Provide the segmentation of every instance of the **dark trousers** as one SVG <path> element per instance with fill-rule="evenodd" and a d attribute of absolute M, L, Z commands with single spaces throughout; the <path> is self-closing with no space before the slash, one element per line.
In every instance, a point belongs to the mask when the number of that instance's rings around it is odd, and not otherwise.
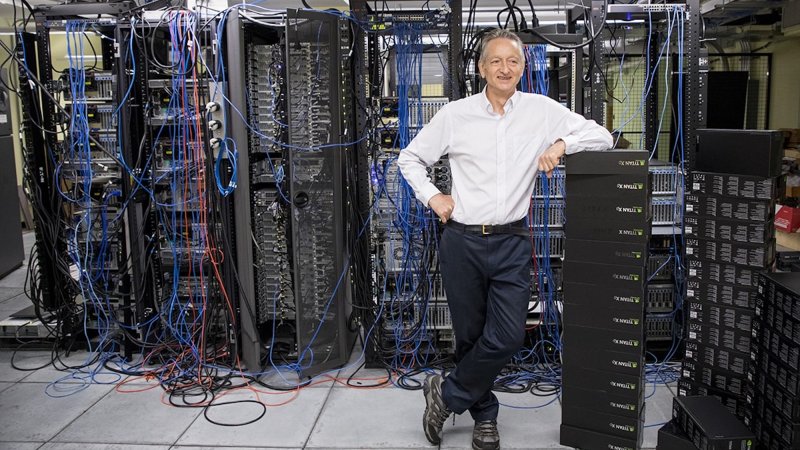
<path fill-rule="evenodd" d="M 498 413 L 498 399 L 491 391 L 496 376 L 523 344 L 528 305 L 531 297 L 531 241 L 523 236 L 503 234 L 485 236 L 463 232 L 446 227 L 440 243 L 440 264 L 456 341 L 456 367 L 444 380 L 443 397 L 448 408 L 459 414 L 468 410 L 476 421 L 495 420 Z"/>

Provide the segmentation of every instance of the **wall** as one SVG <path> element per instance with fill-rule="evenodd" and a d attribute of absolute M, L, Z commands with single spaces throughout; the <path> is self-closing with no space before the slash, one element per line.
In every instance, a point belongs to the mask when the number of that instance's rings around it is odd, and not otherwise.
<path fill-rule="evenodd" d="M 771 45 L 762 51 L 772 53 L 771 93 L 770 100 L 770 112 L 769 121 L 771 129 L 784 128 L 800 128 L 800 37 L 795 37 Z"/>

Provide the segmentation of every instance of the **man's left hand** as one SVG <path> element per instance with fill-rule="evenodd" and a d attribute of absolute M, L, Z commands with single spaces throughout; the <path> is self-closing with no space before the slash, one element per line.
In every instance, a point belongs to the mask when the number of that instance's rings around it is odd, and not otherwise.
<path fill-rule="evenodd" d="M 546 172 L 548 178 L 552 177 L 552 173 L 553 171 L 559 163 L 560 158 L 565 154 L 566 148 L 566 143 L 560 139 L 546 149 L 539 159 L 538 166 L 539 170 Z"/>

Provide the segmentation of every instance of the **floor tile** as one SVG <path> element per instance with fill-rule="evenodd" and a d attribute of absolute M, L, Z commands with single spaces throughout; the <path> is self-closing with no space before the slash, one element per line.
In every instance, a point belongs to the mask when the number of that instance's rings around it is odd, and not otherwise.
<path fill-rule="evenodd" d="M 87 410 L 112 389 L 107 386 L 88 386 L 68 397 L 54 398 L 46 394 L 47 385 L 32 383 L 19 383 L 0 393 L 0 408 L 4 412 L 0 417 L 0 441 L 47 441 Z M 48 390 L 51 395 L 63 394 L 57 391 Z"/>
<path fill-rule="evenodd" d="M 670 388 L 664 385 L 656 385 L 655 390 L 652 384 L 646 386 L 645 395 L 646 395 L 645 420 L 645 426 L 643 444 L 643 448 L 650 449 L 656 447 L 658 429 L 665 423 L 670 420 L 672 412 L 672 399 L 675 397 Z"/>
<path fill-rule="evenodd" d="M 168 401 L 167 396 L 162 389 L 156 388 L 141 392 L 129 393 L 121 393 L 114 390 L 54 438 L 53 442 L 80 442 L 172 445 L 188 427 L 200 413 L 200 408 L 180 408 L 161 404 Z M 86 433 L 90 428 L 92 433 Z"/>
<path fill-rule="evenodd" d="M 93 382 L 99 384 L 115 384 L 127 378 L 127 376 L 113 372 L 103 367 L 98 361 L 94 353 L 89 353 L 84 351 L 72 352 L 69 356 L 61 355 L 53 364 L 34 372 L 23 381 L 28 382 L 43 382 L 76 383 Z"/>
<path fill-rule="evenodd" d="M 107 444 L 79 443 L 71 443 L 51 442 L 40 447 L 40 450 L 169 450 L 170 446 L 168 445 L 137 445 L 117 443 Z"/>
<path fill-rule="evenodd" d="M 1 392 L 9 388 L 14 385 L 14 383 L 4 382 L 0 382 L 0 392 Z"/>
<path fill-rule="evenodd" d="M 8 300 L 18 296 L 24 293 L 24 288 L 20 287 L 0 287 L 0 304 L 4 303 Z"/>
<path fill-rule="evenodd" d="M 259 380 L 267 386 L 273 387 L 277 389 L 291 389 L 295 388 L 300 384 L 300 380 L 295 372 L 287 372 L 283 371 L 279 372 L 273 371 L 269 371 L 271 372 L 260 376 Z M 311 381 L 305 388 L 329 388 L 334 381 L 326 381 L 329 379 L 322 375 L 314 377 Z M 337 374 L 337 371 L 333 371 L 328 375 L 335 378 Z"/>
<path fill-rule="evenodd" d="M 219 445 L 217 446 L 189 446 L 177 445 L 170 448 L 170 450 L 210 450 L 223 449 L 227 448 L 239 450 L 302 450 L 304 447 L 252 447 L 230 446 Z"/>
<path fill-rule="evenodd" d="M 501 406 L 498 417 L 498 428 L 503 449 L 524 449 L 531 450 L 538 449 L 567 448 L 560 445 L 559 440 L 561 417 L 561 407 L 556 397 L 536 397 L 528 393 L 522 394 L 497 393 Z M 468 412 L 455 417 L 455 426 L 451 418 L 444 424 L 442 449 L 462 449 L 470 447 L 474 422 Z M 416 423 L 416 432 L 423 436 L 420 423 Z M 421 422 L 422 408 L 416 416 L 417 422 Z"/>
<path fill-rule="evenodd" d="M 176 445 L 212 446 L 216 445 L 245 446 L 303 447 L 329 394 L 332 389 L 303 389 L 296 393 L 296 398 L 283 406 L 267 407 L 265 416 L 251 424 L 235 427 L 220 426 L 209 422 L 202 414 L 177 441 Z M 224 423 L 238 423 L 255 419 L 263 410 L 260 405 L 253 403 L 212 406 L 206 415 L 213 420 Z M 217 400 L 221 403 L 240 400 L 258 400 L 270 404 L 274 404 L 290 400 L 295 393 L 275 395 L 259 393 L 258 397 L 251 391 L 242 389 L 232 392 Z"/>
<path fill-rule="evenodd" d="M 417 448 L 430 447 L 421 429 L 421 417 L 425 405 L 421 391 L 408 391 L 392 387 L 380 389 L 334 389 L 324 408 L 310 439 L 307 448 L 401 448 Z"/>
<path fill-rule="evenodd" d="M 51 361 L 50 351 L 20 351 L 15 353 L 10 350 L 0 350 L 0 381 L 7 382 L 14 382 L 22 380 L 30 375 L 35 371 L 18 370 L 11 365 L 12 354 L 14 357 L 14 363 L 17 367 L 25 369 L 40 368 Z"/>
<path fill-rule="evenodd" d="M 0 287 L 23 288 L 25 282 L 28 268 L 23 266 L 13 271 L 1 279 L 0 280 Z"/>
<path fill-rule="evenodd" d="M 343 367 L 336 376 L 338 380 L 340 380 L 346 384 L 348 377 L 353 376 L 351 383 L 358 385 L 373 385 L 386 380 L 389 373 L 386 369 L 380 368 L 373 368 L 361 367 L 360 363 L 356 364 L 349 364 Z M 337 387 L 348 387 L 337 382 Z M 422 381 L 423 377 L 417 377 Z"/>
<path fill-rule="evenodd" d="M 40 448 L 45 442 L 0 442 L 0 450 L 35 450 Z"/>
<path fill-rule="evenodd" d="M 31 306 L 32 304 L 31 300 L 28 298 L 27 294 L 21 292 L 15 296 L 11 298 L 6 299 L 0 303 L 0 307 L 4 310 L 12 310 L 11 314 L 15 314 L 20 311 Z M 21 289 L 23 288 L 0 288 L 1 289 L 10 289 L 14 290 Z"/>

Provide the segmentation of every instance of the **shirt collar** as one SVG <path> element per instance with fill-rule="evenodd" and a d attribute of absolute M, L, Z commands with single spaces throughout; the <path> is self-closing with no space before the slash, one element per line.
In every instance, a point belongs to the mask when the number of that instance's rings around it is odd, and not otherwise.
<path fill-rule="evenodd" d="M 520 91 L 516 90 L 514 94 L 510 97 L 504 106 L 505 113 L 507 113 L 514 109 L 514 106 L 518 104 L 520 99 L 521 95 Z M 482 91 L 481 99 L 483 108 L 488 112 L 492 114 L 494 113 L 493 108 L 486 94 L 486 86 Z"/>

